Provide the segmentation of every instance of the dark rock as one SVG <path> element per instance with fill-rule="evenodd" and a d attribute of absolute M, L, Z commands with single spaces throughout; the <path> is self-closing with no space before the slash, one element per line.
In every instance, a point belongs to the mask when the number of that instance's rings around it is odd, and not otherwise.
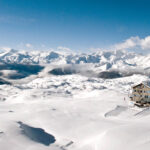
<path fill-rule="evenodd" d="M 6 77 L 9 79 L 19 79 L 24 78 L 31 75 L 35 75 L 37 74 L 44 69 L 44 67 L 39 65 L 32 65 L 16 64 L 0 64 L 0 70 L 14 70 L 17 72 L 15 73 L 10 74 Z"/>
<path fill-rule="evenodd" d="M 5 84 L 10 85 L 11 83 L 1 78 L 0 79 L 0 85 L 4 85 Z"/>
<path fill-rule="evenodd" d="M 122 77 L 122 76 L 119 72 L 113 71 L 103 71 L 105 72 L 100 72 L 98 75 L 99 78 L 109 79 L 118 78 Z"/>
<path fill-rule="evenodd" d="M 55 68 L 50 71 L 49 70 L 49 74 L 58 75 L 69 75 L 74 74 L 77 72 L 75 70 L 69 67 L 64 67 L 66 68 Z"/>
<path fill-rule="evenodd" d="M 19 123 L 21 130 L 22 128 L 22 133 L 32 140 L 34 141 L 45 145 L 48 146 L 56 141 L 54 136 L 46 132 L 41 128 L 38 128 L 32 127 L 28 125 L 21 122 L 18 122 L 18 125 Z"/>

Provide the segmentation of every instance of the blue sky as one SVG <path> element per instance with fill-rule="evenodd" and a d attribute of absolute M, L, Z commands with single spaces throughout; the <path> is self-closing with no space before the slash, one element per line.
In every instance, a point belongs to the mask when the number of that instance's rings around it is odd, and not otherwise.
<path fill-rule="evenodd" d="M 76 51 L 85 51 L 97 49 L 108 49 L 113 47 L 120 49 L 120 47 L 126 48 L 133 48 L 137 47 L 143 50 L 150 48 L 150 37 L 149 39 L 150 31 L 150 0 L 0 0 L 0 47 L 5 48 L 9 47 L 17 49 L 47 49 L 61 47 L 66 47 L 72 49 Z M 147 48 L 143 48 L 143 43 L 146 44 Z"/>

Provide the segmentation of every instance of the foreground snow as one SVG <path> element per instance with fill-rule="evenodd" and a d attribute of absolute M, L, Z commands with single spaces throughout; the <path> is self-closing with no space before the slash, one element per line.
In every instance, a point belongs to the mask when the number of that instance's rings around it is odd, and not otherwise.
<path fill-rule="evenodd" d="M 5 150 L 77 150 L 149 150 L 150 146 L 150 108 L 143 109 L 133 106 L 129 99 L 129 95 L 132 85 L 148 80 L 150 73 L 149 63 L 150 57 L 149 55 L 145 56 L 133 53 L 128 53 L 124 51 L 109 51 L 97 52 L 90 54 L 81 54 L 52 52 L 24 52 L 12 50 L 10 51 L 0 53 L 0 79 L 1 83 L 0 88 L 0 149 Z M 118 71 L 120 79 L 117 75 L 114 79 L 111 79 L 111 71 L 113 70 Z M 59 68 L 57 73 L 54 71 L 57 74 L 50 74 L 50 70 Z M 107 78 L 101 79 L 99 75 L 102 71 Z M 110 76 L 108 75 L 106 71 L 110 71 Z M 65 66 L 67 71 L 63 72 Z M 12 63 L 19 63 L 19 65 L 14 64 Z M 68 72 L 69 75 L 64 75 Z M 58 72 L 63 74 L 58 75 Z"/>
<path fill-rule="evenodd" d="M 45 76 L 42 73 L 37 76 L 26 78 L 14 83 L 13 85 L 0 85 L 0 92 L 1 97 L 0 102 L 0 117 L 1 121 L 0 126 L 0 148 L 4 150 L 21 150 L 19 149 L 28 150 L 134 150 L 132 149 L 141 150 L 149 150 L 150 144 L 150 110 L 137 108 L 130 105 L 128 95 L 130 88 L 130 86 L 136 83 L 148 79 L 148 77 L 140 75 L 133 75 L 133 76 L 115 79 L 109 79 L 105 80 L 96 78 L 91 78 L 79 75 L 57 76 Z M 47 142 L 46 138 L 46 145 L 38 136 L 37 130 L 45 137 L 52 136 L 53 142 Z M 20 126 L 22 122 L 23 127 Z"/>

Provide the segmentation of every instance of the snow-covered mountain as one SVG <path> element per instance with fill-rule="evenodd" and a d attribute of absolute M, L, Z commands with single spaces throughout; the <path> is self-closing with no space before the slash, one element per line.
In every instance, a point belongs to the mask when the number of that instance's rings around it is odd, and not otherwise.
<path fill-rule="evenodd" d="M 0 149 L 11 150 L 9 149 L 18 150 L 22 149 L 39 150 L 121 150 L 149 150 L 150 144 L 150 129 L 149 125 L 150 121 L 150 112 L 149 108 L 145 109 L 131 105 L 129 95 L 132 85 L 149 80 L 150 70 L 150 55 L 146 56 L 134 53 L 123 51 L 106 51 L 96 52 L 89 54 L 81 54 L 57 52 L 38 52 L 40 51 L 30 52 L 12 50 L 0 53 L 0 116 L 1 120 L 0 125 Z"/>
<path fill-rule="evenodd" d="M 132 52 L 128 52 L 123 50 L 109 51 L 101 51 L 90 53 L 82 53 L 78 54 L 74 53 L 66 53 L 58 51 L 30 51 L 32 52 L 24 51 L 19 51 L 15 50 L 11 49 L 13 50 L 1 52 L 0 55 L 0 62 L 3 63 L 8 63 L 27 64 L 58 64 L 56 65 L 63 64 L 84 64 L 88 63 L 93 64 L 97 67 L 101 67 L 105 70 L 112 68 L 116 68 L 120 67 L 122 68 L 127 66 L 132 67 L 137 66 L 135 67 L 140 67 L 145 68 L 149 67 L 150 59 L 150 55 L 146 55 L 138 54 Z"/>
<path fill-rule="evenodd" d="M 0 62 L 11 63 L 28 63 L 37 64 L 54 63 L 58 62 L 60 63 L 67 64 L 71 64 L 90 63 L 100 63 L 98 64 L 108 63 L 115 64 L 113 63 L 121 62 L 128 63 L 128 61 L 131 61 L 131 63 L 135 63 L 130 60 L 136 60 L 137 56 L 138 57 L 142 58 L 144 56 L 133 53 L 124 51 L 102 51 L 91 53 L 84 54 L 80 53 L 81 54 L 71 53 L 67 53 L 51 51 L 34 51 L 30 52 L 24 51 L 19 51 L 15 50 L 11 49 L 13 50 L 1 52 L 0 55 Z"/>

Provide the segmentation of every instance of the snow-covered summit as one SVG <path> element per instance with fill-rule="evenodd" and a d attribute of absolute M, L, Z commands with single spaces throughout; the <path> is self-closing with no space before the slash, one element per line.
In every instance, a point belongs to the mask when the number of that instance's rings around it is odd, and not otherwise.
<path fill-rule="evenodd" d="M 96 64 L 102 66 L 106 65 L 105 66 L 106 69 L 111 68 L 112 64 L 113 66 L 118 65 L 116 66 L 121 66 L 125 65 L 130 66 L 140 65 L 141 66 L 145 65 L 145 61 L 150 61 L 150 56 L 145 56 L 138 54 L 121 50 L 117 51 L 101 51 L 90 53 L 79 53 L 81 54 L 73 53 L 66 53 L 55 51 L 34 51 L 28 52 L 30 51 L 23 51 L 11 50 L 9 51 L 1 52 L 0 55 L 0 62 L 3 63 L 8 63 L 35 64 L 76 64 L 89 63 Z"/>

